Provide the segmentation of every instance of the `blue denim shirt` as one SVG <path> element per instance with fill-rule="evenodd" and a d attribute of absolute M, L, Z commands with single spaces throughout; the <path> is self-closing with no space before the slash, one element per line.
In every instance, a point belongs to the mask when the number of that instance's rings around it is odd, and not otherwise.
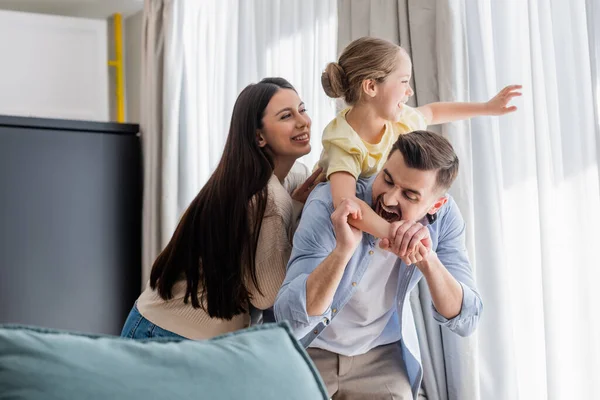
<path fill-rule="evenodd" d="M 306 348 L 326 328 L 353 295 L 370 263 L 370 251 L 376 246 L 376 238 L 364 232 L 362 240 L 349 262 L 330 306 L 322 316 L 309 316 L 306 310 L 306 283 L 308 277 L 336 246 L 335 234 L 330 216 L 334 210 L 329 184 L 320 184 L 313 192 L 305 205 L 300 223 L 293 239 L 293 248 L 285 279 L 274 305 L 275 316 L 278 321 L 288 320 L 293 329 L 295 335 Z M 483 307 L 481 299 L 476 289 L 465 245 L 465 224 L 456 204 L 450 196 L 448 202 L 437 212 L 437 220 L 428 226 L 432 242 L 432 248 L 442 263 L 463 287 L 463 300 L 460 314 L 449 320 L 440 315 L 432 304 L 434 319 L 462 337 L 469 335 L 475 330 Z M 408 376 L 415 398 L 421 383 L 422 377 L 421 359 L 416 329 L 408 297 L 410 292 L 424 275 L 413 265 L 407 266 L 398 258 L 400 278 L 397 298 L 402 337 L 400 344 Z M 375 177 L 357 181 L 357 197 L 372 205 L 372 185 Z"/>

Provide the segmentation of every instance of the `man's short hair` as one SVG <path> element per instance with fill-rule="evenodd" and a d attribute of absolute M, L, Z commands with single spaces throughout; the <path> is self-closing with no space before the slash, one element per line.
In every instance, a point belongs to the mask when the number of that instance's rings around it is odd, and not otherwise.
<path fill-rule="evenodd" d="M 397 149 L 403 155 L 404 161 L 407 167 L 425 171 L 437 170 L 436 187 L 445 191 L 452 185 L 458 174 L 459 164 L 459 160 L 450 142 L 442 136 L 432 132 L 419 130 L 405 134 L 401 134 L 393 146 L 389 154 L 388 159 Z"/>

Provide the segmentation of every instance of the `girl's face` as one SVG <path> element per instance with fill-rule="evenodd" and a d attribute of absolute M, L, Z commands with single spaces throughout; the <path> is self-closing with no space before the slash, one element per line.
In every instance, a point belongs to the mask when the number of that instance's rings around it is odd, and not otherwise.
<path fill-rule="evenodd" d="M 405 52 L 400 51 L 396 68 L 390 75 L 386 77 L 384 81 L 376 84 L 377 92 L 373 99 L 376 110 L 380 117 L 386 120 L 393 121 L 397 121 L 401 115 L 403 106 L 414 93 L 410 85 L 412 65 L 410 58 Z"/>
<path fill-rule="evenodd" d="M 280 89 L 273 96 L 265 109 L 262 121 L 263 127 L 257 134 L 257 138 L 260 146 L 268 148 L 275 158 L 292 158 L 296 159 L 309 153 L 311 149 L 310 142 L 310 136 L 311 118 L 307 115 L 305 106 L 295 91 L 290 89 Z"/>

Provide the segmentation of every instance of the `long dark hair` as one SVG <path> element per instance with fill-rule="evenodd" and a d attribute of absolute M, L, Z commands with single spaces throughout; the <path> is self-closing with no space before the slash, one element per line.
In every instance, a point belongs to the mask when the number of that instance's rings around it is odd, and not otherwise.
<path fill-rule="evenodd" d="M 150 286 L 165 300 L 171 299 L 173 285 L 185 277 L 187 285 L 184 301 L 186 305 L 190 299 L 194 308 L 202 308 L 213 318 L 230 319 L 239 314 L 246 312 L 250 296 L 247 286 L 249 279 L 260 292 L 257 280 L 255 263 L 256 249 L 268 195 L 267 185 L 273 173 L 274 165 L 272 157 L 258 145 L 257 131 L 263 127 L 262 120 L 264 112 L 270 100 L 277 91 L 284 88 L 295 90 L 291 84 L 282 78 L 267 78 L 258 83 L 247 86 L 239 95 L 234 106 L 229 132 L 222 157 L 215 171 L 184 213 L 170 241 L 154 262 L 150 277 Z"/>

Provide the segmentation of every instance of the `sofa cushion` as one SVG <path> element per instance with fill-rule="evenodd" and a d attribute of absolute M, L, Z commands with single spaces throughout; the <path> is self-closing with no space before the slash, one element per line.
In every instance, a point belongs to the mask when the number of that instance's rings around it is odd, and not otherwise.
<path fill-rule="evenodd" d="M 209 400 L 270 399 L 327 399 L 326 391 L 319 375 L 307 354 L 295 339 L 286 323 L 257 326 L 204 341 L 165 339 L 134 340 L 102 335 L 88 335 L 40 328 L 16 326 L 0 326 L 0 399 L 205 399 Z"/>

